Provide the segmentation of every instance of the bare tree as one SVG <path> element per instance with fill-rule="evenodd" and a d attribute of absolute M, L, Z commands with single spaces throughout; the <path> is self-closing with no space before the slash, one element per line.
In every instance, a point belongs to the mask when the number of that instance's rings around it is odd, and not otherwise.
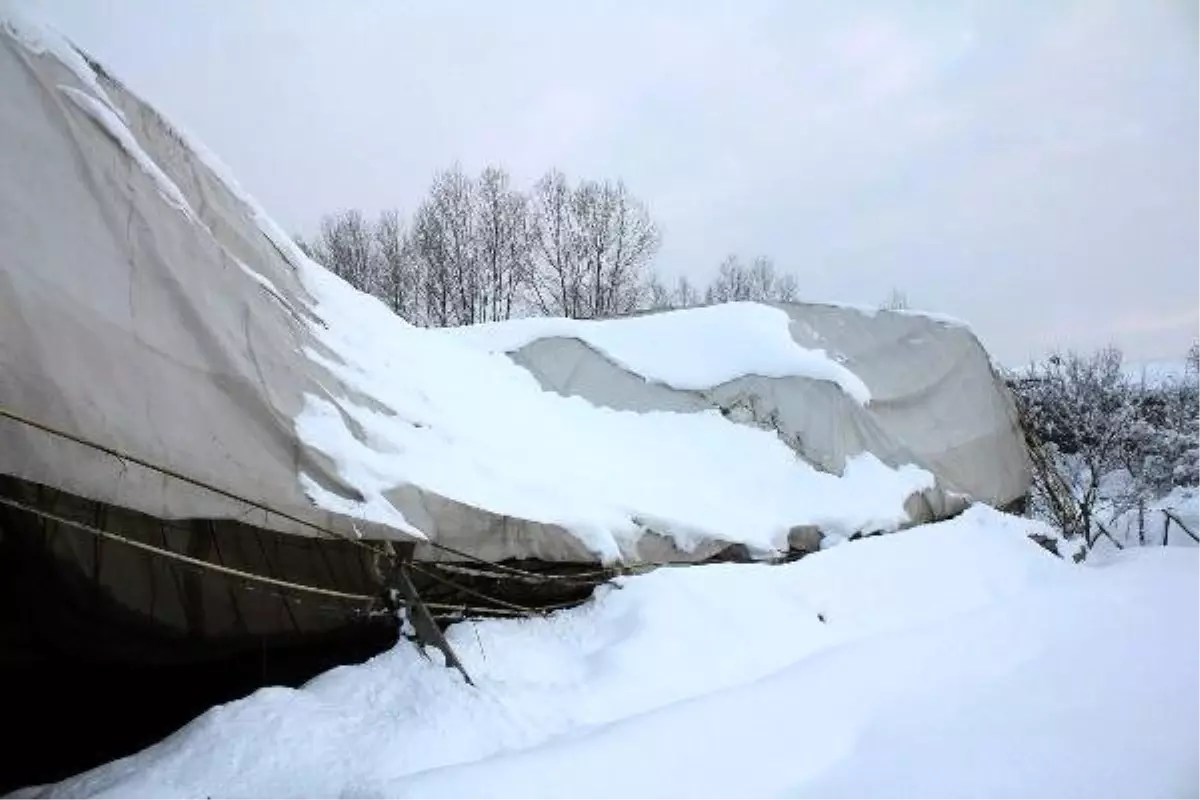
<path fill-rule="evenodd" d="M 532 217 L 530 199 L 525 193 L 514 191 L 509 194 L 505 207 L 507 236 L 506 240 L 509 275 L 502 292 L 502 317 L 506 319 L 531 311 L 528 290 L 533 279 L 533 254 L 535 229 Z"/>
<path fill-rule="evenodd" d="M 775 295 L 774 299 L 785 302 L 793 302 L 797 299 L 798 293 L 798 281 L 795 275 L 791 273 L 784 273 L 777 276 L 775 288 Z"/>
<path fill-rule="evenodd" d="M 601 317 L 626 313 L 637 307 L 644 284 L 644 274 L 647 266 L 660 247 L 661 236 L 644 203 L 629 194 L 624 184 L 618 181 L 614 184 L 606 182 L 601 186 L 600 199 L 604 212 L 599 217 L 607 223 L 603 226 L 607 241 L 599 282 L 593 283 L 592 316 Z"/>
<path fill-rule="evenodd" d="M 880 306 L 883 310 L 906 310 L 910 307 L 905 293 L 897 288 L 893 288 L 887 297 Z"/>
<path fill-rule="evenodd" d="M 410 239 L 412 256 L 423 279 L 422 291 L 427 322 L 435 326 L 473 323 L 482 319 L 484 302 L 480 276 L 476 227 L 477 220 L 474 184 L 457 165 L 436 175 L 431 186 L 429 197 L 420 205 L 414 217 Z"/>
<path fill-rule="evenodd" d="M 454 314 L 452 321 L 457 324 L 469 324 L 480 321 L 483 302 L 477 248 L 475 198 L 473 181 L 457 165 L 436 177 L 431 192 L 431 198 L 443 221 L 442 231 L 448 235 L 448 246 Z"/>
<path fill-rule="evenodd" d="M 774 299 L 776 289 L 777 277 L 773 261 L 767 256 L 758 256 L 754 260 L 747 271 L 747 280 L 749 284 L 749 299 L 758 300 L 765 300 Z"/>
<path fill-rule="evenodd" d="M 576 244 L 578 238 L 572 206 L 572 194 L 564 173 L 554 170 L 544 176 L 534 187 L 531 208 L 532 258 L 533 270 L 530 283 L 532 304 L 541 315 L 582 316 L 582 295 L 583 277 Z"/>
<path fill-rule="evenodd" d="M 645 310 L 657 311 L 670 309 L 673 305 L 673 297 L 671 292 L 657 275 L 651 275 L 647 282 L 643 293 L 644 301 L 642 305 Z"/>
<path fill-rule="evenodd" d="M 705 300 L 709 303 L 716 303 L 751 300 L 751 281 L 748 271 L 736 255 L 729 255 L 724 259 L 719 267 L 717 276 L 708 287 L 705 293 Z"/>
<path fill-rule="evenodd" d="M 691 307 L 697 305 L 702 301 L 699 293 L 689 279 L 685 276 L 680 276 L 677 280 L 674 288 L 672 292 L 672 302 L 676 307 L 683 308 Z"/>
<path fill-rule="evenodd" d="M 427 325 L 439 327 L 451 324 L 452 316 L 452 282 L 450 250 L 444 222 L 433 203 L 427 199 L 419 207 L 414 216 L 409 236 L 409 248 L 414 261 L 416 274 L 420 277 L 420 296 L 422 300 L 422 316 Z"/>
<path fill-rule="evenodd" d="M 644 204 L 630 195 L 623 183 L 585 181 L 572 190 L 562 172 L 552 171 L 535 186 L 533 204 L 534 274 L 531 283 L 534 304 L 541 313 L 580 318 L 597 318 L 625 313 L 636 308 L 645 286 L 644 270 L 660 245 L 660 235 Z"/>
<path fill-rule="evenodd" d="M 711 303 L 742 301 L 795 301 L 798 289 L 795 275 L 779 273 L 776 269 L 773 260 L 766 256 L 757 256 L 748 267 L 735 255 L 728 255 L 720 265 L 717 275 L 705 292 L 705 301 Z"/>
<path fill-rule="evenodd" d="M 372 235 L 363 215 L 358 209 L 349 209 L 336 214 L 326 216 L 321 219 L 318 239 L 310 244 L 310 248 L 320 262 L 360 291 L 375 293 L 377 289 L 377 262 L 374 257 Z"/>
<path fill-rule="evenodd" d="M 497 167 L 487 167 L 476 181 L 456 166 L 435 176 L 429 195 L 414 214 L 407 257 L 414 263 L 427 324 L 438 326 L 468 324 L 509 318 L 520 309 L 530 278 L 530 264 L 533 242 L 528 198 L 512 187 L 508 173 Z"/>
<path fill-rule="evenodd" d="M 574 188 L 558 170 L 546 174 L 528 194 L 513 188 L 506 171 L 491 165 L 473 180 L 457 165 L 435 175 L 428 194 L 406 227 L 396 211 L 385 211 L 374 226 L 368 226 L 357 209 L 323 217 L 318 238 L 301 244 L 316 259 L 360 289 L 380 296 L 398 313 L 415 322 L 437 326 L 455 325 L 502 319 L 528 312 L 582 318 L 620 315 L 637 307 L 648 288 L 647 267 L 659 248 L 661 237 L 645 206 L 619 181 L 585 181 Z"/>
<path fill-rule="evenodd" d="M 378 282 L 379 294 L 394 312 L 414 324 L 422 324 L 424 318 L 420 300 L 420 290 L 422 283 L 417 261 L 413 256 L 410 239 L 397 210 L 386 210 L 381 213 L 373 231 L 379 262 Z"/>
<path fill-rule="evenodd" d="M 507 319 L 512 315 L 519 290 L 527 279 L 530 243 L 527 206 L 524 196 L 511 188 L 508 174 L 497 167 L 487 167 L 477 183 L 476 226 L 479 284 L 476 319 L 480 321 Z"/>

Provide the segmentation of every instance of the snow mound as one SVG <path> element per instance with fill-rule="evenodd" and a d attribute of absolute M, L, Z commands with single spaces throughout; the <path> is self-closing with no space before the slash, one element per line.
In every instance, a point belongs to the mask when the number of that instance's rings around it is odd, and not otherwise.
<path fill-rule="evenodd" d="M 853 543 L 786 566 L 734 565 L 665 569 L 626 581 L 585 606 L 542 619 L 457 624 L 448 635 L 479 685 L 474 688 L 404 644 L 360 666 L 336 668 L 298 690 L 271 688 L 208 712 L 165 741 L 125 759 L 43 790 L 43 796 L 195 797 L 200 796 L 514 796 L 1195 796 L 1198 786 L 1196 550 L 1165 548 L 1123 556 L 1098 569 L 1058 560 L 1025 538 L 1038 524 L 977 506 L 955 520 Z"/>
<path fill-rule="evenodd" d="M 855 374 L 821 350 L 802 347 L 792 338 L 788 313 L 777 308 L 753 302 L 730 303 L 608 320 L 576 320 L 561 318 L 529 318 L 445 330 L 456 339 L 491 352 L 510 353 L 543 338 L 578 338 L 627 370 L 651 382 L 660 383 L 679 390 L 705 390 L 747 375 L 775 378 L 795 376 L 834 382 L 862 406 L 870 402 L 868 386 Z"/>

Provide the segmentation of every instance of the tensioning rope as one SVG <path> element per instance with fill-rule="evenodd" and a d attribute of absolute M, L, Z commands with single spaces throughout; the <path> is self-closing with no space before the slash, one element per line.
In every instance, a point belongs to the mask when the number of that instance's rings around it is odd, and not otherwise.
<path fill-rule="evenodd" d="M 123 462 L 128 461 L 151 471 L 173 478 L 232 500 L 255 508 L 317 531 L 334 538 L 338 538 L 369 550 L 376 555 L 388 557 L 386 552 L 354 537 L 328 529 L 316 523 L 270 507 L 262 503 L 169 468 L 159 465 L 109 446 L 91 440 L 28 417 L 0 406 L 0 416 L 109 455 Z"/>
<path fill-rule="evenodd" d="M 443 576 L 438 575 L 433 571 L 424 569 L 418 563 L 414 562 L 407 565 L 410 569 L 448 587 L 467 595 L 493 602 L 515 611 L 525 612 L 531 615 L 538 615 L 544 612 L 529 607 L 492 597 L 463 585 Z"/>
<path fill-rule="evenodd" d="M 332 538 L 336 538 L 366 549 L 376 555 L 389 560 L 395 558 L 391 553 L 347 534 L 338 532 L 316 523 L 274 508 L 268 505 L 185 474 L 171 468 L 159 465 L 112 447 L 66 431 L 0 406 L 0 416 L 108 455 L 122 461 L 128 461 L 146 469 L 175 479 L 306 527 Z M 435 549 L 486 566 L 489 571 L 497 571 L 535 583 L 560 582 L 591 585 L 583 576 L 562 575 L 547 573 L 540 574 L 484 559 L 453 547 L 425 539 L 417 544 L 426 544 Z"/>
<path fill-rule="evenodd" d="M 362 612 L 377 605 L 379 598 L 361 594 L 346 592 L 279 579 L 218 564 L 130 538 L 82 521 L 71 519 L 8 497 L 0 496 L 0 504 L 162 558 L 175 561 L 192 568 L 211 571 L 243 582 L 360 604 L 356 611 Z M 517 616 L 507 608 L 452 603 L 426 602 L 426 606 L 435 611 L 465 614 L 470 611 L 478 611 L 495 616 Z M 537 609 L 516 608 L 523 613 L 540 614 L 561 607 L 556 604 Z M 501 606 L 514 606 L 475 591 L 476 596 Z M 288 600 L 293 598 L 271 592 L 275 596 Z"/>
<path fill-rule="evenodd" d="M 207 569 L 243 580 L 251 581 L 280 588 L 309 593 L 326 597 L 363 603 L 374 603 L 374 597 L 312 586 L 261 575 L 210 562 L 123 536 L 80 521 L 74 520 L 4 496 L 0 496 L 0 504 L 32 514 L 71 527 L 85 531 L 99 537 L 162 557 L 176 560 L 193 566 Z"/>

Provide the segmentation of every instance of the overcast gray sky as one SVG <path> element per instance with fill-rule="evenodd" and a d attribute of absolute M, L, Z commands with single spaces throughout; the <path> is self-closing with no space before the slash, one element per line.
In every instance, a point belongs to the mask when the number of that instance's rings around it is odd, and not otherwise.
<path fill-rule="evenodd" d="M 44 16 L 222 157 L 242 182 L 290 231 L 312 232 L 321 214 L 346 207 L 414 209 L 434 172 L 457 161 L 470 171 L 499 163 L 525 184 L 554 166 L 574 177 L 621 177 L 648 205 L 665 232 L 659 271 L 708 279 L 726 253 L 766 254 L 797 276 L 805 299 L 877 304 L 898 287 L 914 305 L 968 320 L 997 358 L 1013 364 L 1054 347 L 1093 348 L 1113 341 L 1133 359 L 1179 358 L 1198 333 L 1199 201 L 1197 4 L 1180 0 L 977 2 L 540 2 L 198 2 L 39 0 Z"/>

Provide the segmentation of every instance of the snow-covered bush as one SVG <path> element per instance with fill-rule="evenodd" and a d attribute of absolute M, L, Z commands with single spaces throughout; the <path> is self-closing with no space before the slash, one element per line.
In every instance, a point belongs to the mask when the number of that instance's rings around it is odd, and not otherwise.
<path fill-rule="evenodd" d="M 1102 537 L 1119 547 L 1127 543 L 1132 529 L 1133 543 L 1158 543 L 1166 538 L 1146 529 L 1150 516 L 1164 514 L 1160 501 L 1167 496 L 1195 496 L 1173 492 L 1200 484 L 1200 380 L 1197 376 L 1197 346 L 1192 346 L 1183 375 L 1154 382 L 1129 377 L 1118 349 L 1110 347 L 1091 355 L 1055 354 L 1045 361 L 1008 377 L 1033 459 L 1034 482 L 1030 500 L 1031 513 L 1053 524 L 1068 541 L 1078 539 L 1087 551 Z M 1120 535 L 1113 534 L 1119 520 Z"/>

